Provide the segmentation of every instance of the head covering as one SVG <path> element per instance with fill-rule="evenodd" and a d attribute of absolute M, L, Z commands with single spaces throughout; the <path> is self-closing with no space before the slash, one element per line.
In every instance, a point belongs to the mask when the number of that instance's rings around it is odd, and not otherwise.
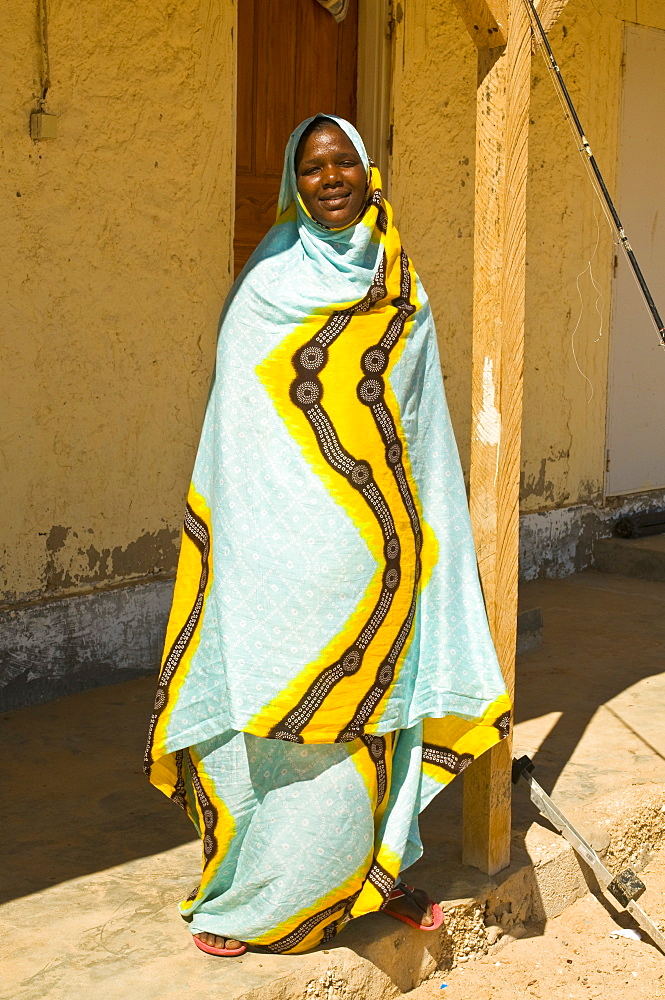
<path fill-rule="evenodd" d="M 382 205 L 381 177 L 378 168 L 370 161 L 361 136 L 350 122 L 335 115 L 319 113 L 302 122 L 291 134 L 286 147 L 277 211 L 277 224 L 295 223 L 301 249 L 317 267 L 327 271 L 327 265 L 332 265 L 338 272 L 353 273 L 354 288 L 367 290 L 380 260 L 380 234 L 377 230 L 377 223 L 385 224 L 385 209 Z M 346 134 L 355 147 L 367 173 L 367 194 L 363 208 L 358 219 L 341 229 L 329 229 L 312 218 L 305 207 L 297 189 L 295 158 L 300 139 L 309 125 L 319 118 L 334 123 Z M 268 251 L 264 240 L 255 253 L 261 256 L 261 250 Z M 251 269 L 253 256 L 247 266 Z"/>
<path fill-rule="evenodd" d="M 352 142 L 365 168 L 369 185 L 371 179 L 370 174 L 370 162 L 362 138 L 352 124 L 337 116 L 318 113 L 304 121 L 292 132 L 285 149 L 284 164 L 277 209 L 277 217 L 287 210 L 292 203 L 297 203 L 307 218 L 311 218 L 302 205 L 302 201 L 297 190 L 296 164 L 295 159 L 300 140 L 309 126 L 318 119 L 331 122 L 340 128 Z M 379 179 L 378 187 L 382 186 Z"/>

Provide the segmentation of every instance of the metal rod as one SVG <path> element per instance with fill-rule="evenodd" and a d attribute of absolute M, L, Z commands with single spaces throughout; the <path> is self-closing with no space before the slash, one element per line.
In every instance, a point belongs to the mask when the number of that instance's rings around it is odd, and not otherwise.
<path fill-rule="evenodd" d="M 635 900 L 646 888 L 632 869 L 628 869 L 614 877 L 603 863 L 592 846 L 572 824 L 532 775 L 534 766 L 528 755 L 513 759 L 512 781 L 515 785 L 522 777 L 529 786 L 531 800 L 542 815 L 546 817 L 568 842 L 594 873 L 601 887 L 612 895 L 617 902 L 628 911 L 661 951 L 665 954 L 665 935 Z"/>
<path fill-rule="evenodd" d="M 565 83 L 534 3 L 534 0 L 525 0 L 536 27 L 541 42 L 544 47 L 561 93 L 570 113 L 575 128 L 578 133 L 588 160 L 614 224 L 621 244 L 633 271 L 660 338 L 661 346 L 665 347 L 665 328 L 639 264 L 623 228 L 622 223 L 585 134 L 580 120 Z"/>

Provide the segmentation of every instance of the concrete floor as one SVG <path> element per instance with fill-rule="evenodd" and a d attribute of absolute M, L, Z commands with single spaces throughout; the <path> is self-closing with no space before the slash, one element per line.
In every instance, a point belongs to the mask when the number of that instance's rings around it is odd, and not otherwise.
<path fill-rule="evenodd" d="M 460 782 L 438 797 L 421 818 L 426 854 L 408 874 L 445 904 L 449 921 L 443 935 L 425 935 L 377 914 L 356 921 L 327 949 L 305 956 L 247 955 L 235 960 L 215 960 L 195 951 L 174 904 L 197 883 L 200 849 L 183 814 L 146 783 L 140 762 L 155 682 L 149 678 L 84 693 L 3 716 L 10 792 L 3 800 L 4 839 L 0 915 L 0 996 L 9 1000 L 146 998 L 284 1000 L 392 998 L 415 987 L 438 967 L 448 968 L 476 950 L 486 951 L 484 925 L 490 908 L 498 916 L 503 886 L 526 885 L 524 906 L 505 904 L 500 918 L 506 930 L 527 917 L 547 919 L 584 890 L 570 887 L 570 868 L 559 862 L 560 842 L 530 804 L 524 783 L 514 791 L 514 865 L 494 881 L 459 863 Z M 536 777 L 606 854 L 606 864 L 642 863 L 665 834 L 665 813 L 661 811 L 665 781 L 665 583 L 587 573 L 564 580 L 527 584 L 523 603 L 544 609 L 543 646 L 518 659 L 515 753 L 529 752 L 537 766 Z"/>

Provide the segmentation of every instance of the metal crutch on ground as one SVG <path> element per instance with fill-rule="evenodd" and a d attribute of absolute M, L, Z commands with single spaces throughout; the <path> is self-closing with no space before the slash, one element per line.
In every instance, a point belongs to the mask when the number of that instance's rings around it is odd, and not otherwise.
<path fill-rule="evenodd" d="M 620 905 L 628 911 L 661 951 L 665 954 L 665 936 L 652 920 L 638 904 L 635 900 L 645 891 L 646 886 L 632 869 L 628 868 L 614 877 L 602 862 L 595 851 L 569 821 L 532 775 L 534 765 L 528 755 L 513 759 L 512 772 L 512 780 L 515 785 L 523 777 L 529 786 L 531 799 L 542 815 L 546 817 L 571 845 L 576 852 L 593 871 L 601 886 L 609 892 Z"/>

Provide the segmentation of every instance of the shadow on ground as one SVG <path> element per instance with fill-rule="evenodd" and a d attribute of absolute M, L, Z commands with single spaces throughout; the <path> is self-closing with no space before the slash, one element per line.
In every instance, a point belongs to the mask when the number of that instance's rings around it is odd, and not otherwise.
<path fill-rule="evenodd" d="M 588 573 L 566 580 L 529 584 L 525 590 L 526 602 L 543 607 L 544 641 L 542 648 L 523 655 L 518 662 L 516 720 L 518 724 L 516 746 L 532 751 L 539 780 L 549 792 L 554 788 L 563 807 L 576 809 L 629 780 L 665 780 L 665 687 L 659 686 L 656 701 L 647 693 L 621 707 L 620 693 L 663 670 L 665 647 L 665 584 Z M 13 789 L 4 799 L 3 818 L 7 845 L 0 901 L 29 894 L 65 881 L 169 850 L 195 838 L 186 816 L 149 785 L 140 767 L 156 679 L 149 677 L 75 695 L 4 715 L 5 755 Z M 459 852 L 461 817 L 461 782 L 455 782 L 422 816 L 426 871 L 438 883 L 429 887 L 436 898 L 452 898 L 457 891 L 447 883 L 445 858 Z M 521 848 L 528 826 L 539 818 L 524 789 L 515 793 L 515 847 Z M 593 737 L 585 736 L 594 717 Z"/>
<path fill-rule="evenodd" d="M 156 680 L 148 677 L 74 695 L 3 715 L 5 761 L 9 761 L 10 794 L 4 797 L 3 822 L 6 845 L 0 901 L 35 892 L 55 884 L 173 848 L 195 838 L 193 827 L 182 811 L 169 803 L 148 781 L 142 770 L 142 760 Z"/>

